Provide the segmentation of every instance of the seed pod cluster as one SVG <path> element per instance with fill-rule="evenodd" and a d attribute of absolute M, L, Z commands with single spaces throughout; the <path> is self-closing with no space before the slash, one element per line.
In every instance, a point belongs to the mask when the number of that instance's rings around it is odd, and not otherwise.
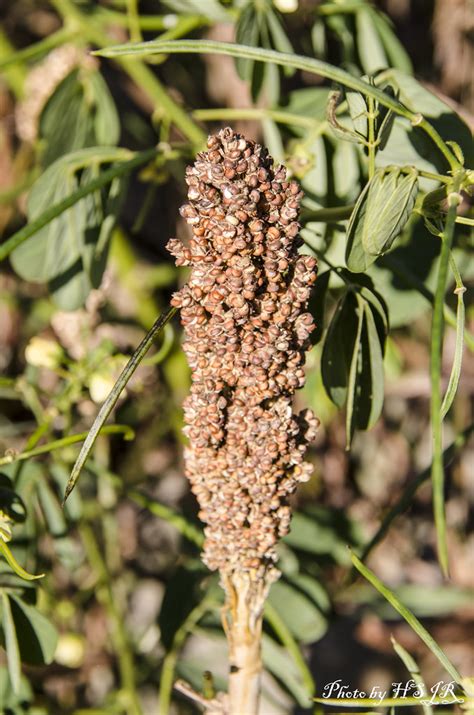
<path fill-rule="evenodd" d="M 316 278 L 316 259 L 298 254 L 300 244 L 298 217 L 302 193 L 295 182 L 288 181 L 284 166 L 275 167 L 266 149 L 227 128 L 208 138 L 208 151 L 199 154 L 186 175 L 189 202 L 181 208 L 181 214 L 192 228 L 192 237 L 186 246 L 174 238 L 167 245 L 179 265 L 193 266 L 188 282 L 173 297 L 172 304 L 180 308 L 185 335 L 184 347 L 192 372 L 192 386 L 185 404 L 185 432 L 190 442 L 185 451 L 186 473 L 199 504 L 206 537 L 203 558 L 208 567 L 229 575 L 237 570 L 268 581 L 277 575 L 275 546 L 279 538 L 288 533 L 291 515 L 288 500 L 299 482 L 309 480 L 311 465 L 302 461 L 308 442 L 313 439 L 319 423 L 310 410 L 295 415 L 292 408 L 293 395 L 305 382 L 303 366 L 313 324 L 311 315 L 305 312 L 312 284 Z"/>

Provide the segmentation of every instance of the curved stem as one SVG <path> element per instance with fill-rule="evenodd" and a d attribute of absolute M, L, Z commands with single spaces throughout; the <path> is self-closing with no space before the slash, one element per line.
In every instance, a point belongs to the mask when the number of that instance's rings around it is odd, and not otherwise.
<path fill-rule="evenodd" d="M 460 173 L 454 177 L 451 190 L 448 194 L 448 210 L 445 227 L 442 236 L 442 242 L 433 312 L 431 342 L 431 411 L 432 449 L 433 453 L 431 474 L 433 489 L 433 503 L 440 565 L 444 573 L 448 575 L 448 557 L 446 539 L 446 520 L 444 498 L 444 472 L 442 456 L 442 431 L 443 417 L 442 410 L 441 377 L 442 346 L 444 323 L 443 316 L 445 295 L 451 249 L 454 233 L 456 212 L 460 199 L 458 192 L 462 181 L 462 174 Z"/>
<path fill-rule="evenodd" d="M 229 43 L 206 40 L 183 40 L 164 42 L 158 41 L 113 46 L 99 51 L 95 54 L 111 58 L 122 57 L 126 55 L 138 57 L 155 54 L 192 53 L 204 53 L 228 55 L 303 70 L 329 79 L 374 99 L 384 106 L 410 121 L 414 126 L 418 126 L 431 138 L 448 162 L 452 171 L 461 168 L 461 164 L 436 130 L 421 114 L 411 111 L 397 100 L 379 89 L 339 68 L 317 59 L 270 50 Z"/>

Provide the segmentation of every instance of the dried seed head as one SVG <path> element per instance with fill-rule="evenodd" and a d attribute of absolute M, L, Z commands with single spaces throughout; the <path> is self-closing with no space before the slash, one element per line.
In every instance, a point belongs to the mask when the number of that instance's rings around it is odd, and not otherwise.
<path fill-rule="evenodd" d="M 224 579 L 238 570 L 270 581 L 277 576 L 275 547 L 279 538 L 288 532 L 291 514 L 287 501 L 299 482 L 308 480 L 312 467 L 301 458 L 319 423 L 309 409 L 298 415 L 292 411 L 292 394 L 304 384 L 303 364 L 313 324 L 311 315 L 305 312 L 312 282 L 316 279 L 316 262 L 312 257 L 298 255 L 299 240 L 297 218 L 301 193 L 296 183 L 287 181 L 284 167 L 275 168 L 267 150 L 226 128 L 208 140 L 208 148 L 187 171 L 188 201 L 180 213 L 192 227 L 193 238 L 188 249 L 174 238 L 167 244 L 178 265 L 192 265 L 189 283 L 173 296 L 173 305 L 179 306 L 186 337 L 184 346 L 192 371 L 192 387 L 185 404 L 185 432 L 190 442 L 185 451 L 186 473 L 200 505 L 200 517 L 205 523 L 204 559 L 210 569 L 219 569 Z"/>

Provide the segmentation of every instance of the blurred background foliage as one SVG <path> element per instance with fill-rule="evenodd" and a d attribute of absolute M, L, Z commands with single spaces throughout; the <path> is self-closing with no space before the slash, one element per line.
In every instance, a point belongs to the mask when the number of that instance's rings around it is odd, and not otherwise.
<path fill-rule="evenodd" d="M 371 586 L 355 576 L 347 548 L 349 544 L 432 633 L 462 674 L 472 674 L 474 560 L 471 413 L 474 390 L 473 311 L 466 299 L 465 356 L 457 396 L 446 418 L 446 510 L 451 580 L 444 581 L 437 562 L 430 487 L 430 325 L 439 264 L 440 194 L 435 193 L 432 214 L 420 202 L 443 184 L 448 166 L 434 144 L 405 120 L 381 108 L 371 127 L 366 113 L 374 110 L 358 92 L 335 95 L 333 85 L 312 73 L 243 58 L 156 54 L 140 58 L 98 59 L 88 51 L 142 39 L 208 38 L 323 59 L 386 90 L 414 111 L 423 113 L 472 168 L 474 13 L 470 0 L 326 0 L 82 0 L 6 0 L 0 37 L 0 257 L 0 347 L 0 597 L 0 711 L 10 714 L 193 713 L 195 707 L 171 692 L 174 678 L 181 677 L 201 690 L 204 669 L 212 671 L 216 687 L 225 685 L 225 642 L 219 619 L 221 595 L 216 578 L 200 564 L 201 529 L 182 469 L 182 402 L 189 388 L 188 368 L 180 346 L 179 320 L 170 322 L 121 395 L 110 423 L 103 429 L 84 468 L 80 482 L 62 510 L 61 502 L 80 444 L 132 352 L 185 277 L 163 247 L 171 236 L 187 237 L 187 229 L 177 211 L 185 196 L 184 173 L 208 133 L 226 124 L 267 145 L 275 160 L 284 162 L 306 191 L 301 225 L 306 247 L 320 258 L 320 274 L 311 304 L 319 326 L 307 362 L 307 384 L 297 401 L 313 408 L 323 424 L 310 454 L 315 475 L 295 496 L 292 531 L 280 548 L 281 579 L 272 588 L 266 612 L 264 642 L 264 714 L 309 712 L 311 696 L 335 678 L 364 689 L 408 678 L 414 657 L 429 685 L 447 676 L 432 654 Z M 375 175 L 380 184 L 390 180 L 406 200 L 397 231 L 386 231 L 371 254 L 362 248 L 367 178 Z M 440 367 L 446 388 L 452 364 L 460 361 L 460 278 L 447 281 L 444 350 Z M 464 195 L 451 253 L 467 288 L 474 279 L 469 197 Z M 355 353 L 364 368 L 354 384 L 348 369 Z M 418 174 L 386 170 L 392 166 L 416 168 Z M 369 128 L 378 151 L 367 146 Z M 339 410 L 350 396 L 346 416 Z"/>

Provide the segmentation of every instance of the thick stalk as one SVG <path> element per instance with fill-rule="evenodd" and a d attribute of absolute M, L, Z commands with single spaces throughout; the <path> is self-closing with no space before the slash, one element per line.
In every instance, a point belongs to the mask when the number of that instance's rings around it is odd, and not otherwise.
<path fill-rule="evenodd" d="M 265 583 L 253 582 L 249 574 L 235 573 L 227 577 L 223 575 L 223 582 L 226 593 L 226 602 L 223 619 L 229 647 L 229 670 L 228 715 L 258 715 L 262 666 L 261 655 L 261 641 L 263 609 L 268 587 Z"/>

